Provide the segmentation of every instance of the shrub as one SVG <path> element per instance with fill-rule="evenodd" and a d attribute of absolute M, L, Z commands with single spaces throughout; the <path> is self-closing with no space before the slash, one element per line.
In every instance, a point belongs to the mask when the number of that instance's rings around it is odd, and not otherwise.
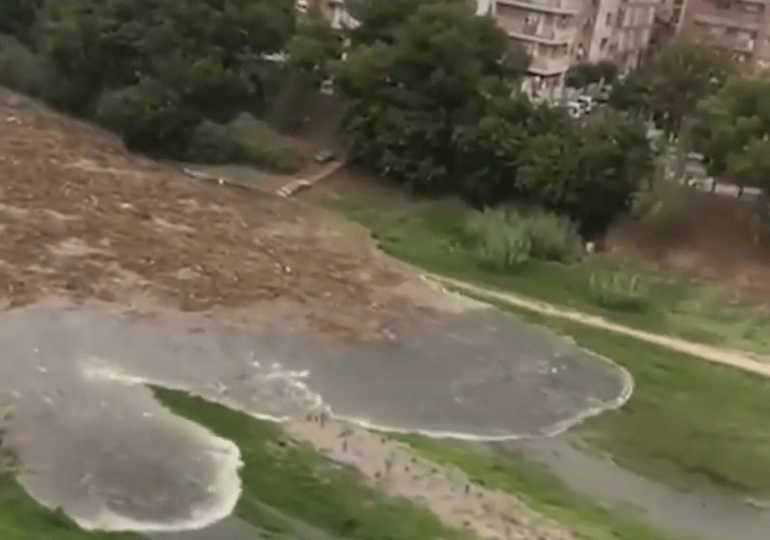
<path fill-rule="evenodd" d="M 467 218 L 465 229 L 465 241 L 473 250 L 480 264 L 498 270 L 508 270 L 521 265 L 528 260 L 531 249 L 531 244 L 527 232 L 517 214 L 506 214 L 505 212 L 488 210 L 482 213 L 476 211 Z"/>
<path fill-rule="evenodd" d="M 136 85 L 105 93 L 99 99 L 96 110 L 96 118 L 102 124 L 120 134 L 129 149 L 147 152 L 152 155 L 164 154 L 177 158 L 185 158 L 194 129 L 200 122 L 200 118 L 193 112 L 181 106 L 179 94 L 168 87 L 158 80 L 148 78 Z"/>
<path fill-rule="evenodd" d="M 623 272 L 599 272 L 591 274 L 589 281 L 589 293 L 592 301 L 597 305 L 604 308 L 620 311 L 640 311 L 646 308 L 648 304 L 648 289 L 637 274 L 629 275 Z"/>
<path fill-rule="evenodd" d="M 225 163 L 236 162 L 250 164 L 284 173 L 294 173 L 301 167 L 303 160 L 301 153 L 290 139 L 277 133 L 266 124 L 245 113 L 239 116 L 231 123 L 224 125 L 209 121 L 202 122 L 194 131 L 189 151 L 189 160 L 208 163 Z"/>
<path fill-rule="evenodd" d="M 521 218 L 529 238 L 531 246 L 530 255 L 536 259 L 566 263 L 575 262 L 580 256 L 581 244 L 579 235 L 575 226 L 567 219 L 550 212 L 542 212 Z"/>
<path fill-rule="evenodd" d="M 520 264 L 531 258 L 566 263 L 575 261 L 580 255 L 580 239 L 575 227 L 567 220 L 552 213 L 542 212 L 526 215 L 514 212 L 509 213 L 499 210 L 488 210 L 484 212 L 474 212 L 466 221 L 464 232 L 464 239 L 467 246 L 476 252 L 484 264 L 494 266 L 499 269 L 507 269 Z"/>
<path fill-rule="evenodd" d="M 32 52 L 14 38 L 0 35 L 0 84 L 22 93 L 38 96 L 43 92 L 45 85 L 45 71 L 42 58 Z"/>
<path fill-rule="evenodd" d="M 294 173 L 302 167 L 303 158 L 295 143 L 290 139 L 279 134 L 264 122 L 258 120 L 249 114 L 243 113 L 227 126 L 232 138 L 237 141 L 241 149 L 240 160 L 284 173 Z"/>
<path fill-rule="evenodd" d="M 188 160 L 195 162 L 218 164 L 238 161 L 241 153 L 238 143 L 232 137 L 227 126 L 206 120 L 200 123 L 193 132 L 189 149 L 189 155 Z"/>

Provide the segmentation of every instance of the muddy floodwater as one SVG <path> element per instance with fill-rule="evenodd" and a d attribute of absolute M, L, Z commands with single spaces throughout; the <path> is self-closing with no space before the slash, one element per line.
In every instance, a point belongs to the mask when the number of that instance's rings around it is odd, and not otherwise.
<path fill-rule="evenodd" d="M 71 307 L 41 304 L 0 313 L 0 398 L 16 411 L 5 442 L 20 455 L 23 466 L 20 481 L 35 498 L 51 508 L 59 507 L 86 529 L 165 531 L 202 528 L 230 514 L 240 493 L 238 448 L 201 427 L 171 414 L 157 403 L 145 383 L 186 390 L 259 417 L 281 419 L 323 409 L 368 425 L 469 438 L 494 440 L 560 432 L 585 417 L 621 403 L 630 395 L 630 380 L 626 372 L 546 332 L 515 321 L 489 308 L 441 315 L 427 326 L 408 321 L 393 327 L 393 340 L 380 343 L 347 343 L 323 339 L 285 320 L 258 328 L 221 325 L 199 315 L 129 315 L 103 305 Z"/>

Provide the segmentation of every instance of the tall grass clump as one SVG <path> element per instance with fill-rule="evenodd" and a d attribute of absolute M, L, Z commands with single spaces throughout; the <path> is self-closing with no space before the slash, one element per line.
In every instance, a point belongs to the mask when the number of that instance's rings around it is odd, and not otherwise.
<path fill-rule="evenodd" d="M 576 229 L 569 221 L 551 213 L 543 212 L 529 215 L 499 210 L 486 210 L 482 212 L 473 212 L 466 220 L 464 231 L 465 243 L 475 254 L 481 264 L 499 270 L 507 270 L 521 265 L 532 259 L 567 263 L 575 261 L 580 256 L 580 241 Z"/>
<path fill-rule="evenodd" d="M 549 212 L 540 212 L 530 215 L 521 217 L 531 245 L 530 257 L 537 259 L 565 263 L 570 263 L 579 259 L 581 252 L 581 246 L 580 237 L 574 224 L 568 219 Z"/>
<path fill-rule="evenodd" d="M 649 290 L 638 274 L 628 274 L 624 272 L 615 271 L 615 272 L 593 272 L 589 279 L 589 295 L 592 302 L 600 307 L 617 311 L 638 312 L 647 308 L 649 301 Z"/>
<path fill-rule="evenodd" d="M 530 257 L 531 243 L 522 221 L 514 214 L 507 214 L 502 211 L 487 210 L 483 212 L 474 212 L 467 218 L 464 231 L 467 245 L 474 253 L 477 259 L 482 266 L 498 270 L 509 270 L 527 262 Z"/>

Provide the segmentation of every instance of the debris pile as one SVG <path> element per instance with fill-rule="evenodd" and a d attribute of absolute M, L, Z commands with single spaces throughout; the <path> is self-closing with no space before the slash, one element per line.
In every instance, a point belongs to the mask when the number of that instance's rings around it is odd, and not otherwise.
<path fill-rule="evenodd" d="M 221 188 L 198 185 L 178 167 L 145 159 L 128 152 L 114 136 L 86 124 L 55 114 L 40 114 L 22 100 L 0 97 L 0 292 L 9 307 L 30 304 L 43 296 L 64 295 L 77 299 L 91 298 L 130 304 L 140 297 L 189 311 L 205 311 L 214 308 L 244 308 L 267 303 L 324 329 L 360 336 L 380 333 L 386 290 L 402 283 L 405 277 L 389 268 L 375 253 L 347 249 L 345 245 L 326 243 L 321 230 L 308 225 L 289 202 L 266 196 L 250 201 L 247 210 Z"/>

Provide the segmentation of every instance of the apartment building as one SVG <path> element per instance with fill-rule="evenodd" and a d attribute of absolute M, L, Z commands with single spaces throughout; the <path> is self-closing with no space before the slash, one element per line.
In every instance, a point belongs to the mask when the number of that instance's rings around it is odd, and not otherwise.
<path fill-rule="evenodd" d="M 609 60 L 615 63 L 621 71 L 629 71 L 637 67 L 649 44 L 655 22 L 656 10 L 659 0 L 602 0 L 595 4 L 590 40 L 584 54 L 584 60 L 592 63 Z"/>
<path fill-rule="evenodd" d="M 327 20 L 332 28 L 336 30 L 343 30 L 357 27 L 359 23 L 347 11 L 344 0 L 295 0 L 295 7 L 300 14 L 306 14 L 315 9 Z"/>
<path fill-rule="evenodd" d="M 649 43 L 655 20 L 655 13 L 661 1 L 680 2 L 688 0 L 476 0 L 478 16 L 492 16 L 510 39 L 520 43 L 533 59 L 523 89 L 532 95 L 547 100 L 559 99 L 563 94 L 565 73 L 576 62 L 609 60 L 616 62 L 624 71 L 635 68 Z M 351 19 L 344 8 L 344 0 L 297 0 L 298 10 L 304 11 L 315 4 L 334 26 L 341 28 L 354 26 L 358 23 Z"/>
<path fill-rule="evenodd" d="M 686 0 L 683 19 L 680 26 L 680 32 L 691 38 L 721 45 L 728 48 L 737 62 L 751 71 L 770 71 L 770 7 L 767 0 Z"/>
<path fill-rule="evenodd" d="M 688 0 L 660 0 L 657 10 L 657 14 L 660 19 L 671 24 L 678 29 L 683 19 L 685 5 Z"/>
<path fill-rule="evenodd" d="M 579 32 L 579 21 L 586 0 L 492 0 L 490 7 L 490 13 L 511 39 L 522 44 L 533 59 L 529 69 L 531 75 L 525 83 L 525 90 L 531 94 L 546 99 L 554 99 L 560 97 L 564 86 L 564 76 L 573 61 L 573 47 Z"/>

